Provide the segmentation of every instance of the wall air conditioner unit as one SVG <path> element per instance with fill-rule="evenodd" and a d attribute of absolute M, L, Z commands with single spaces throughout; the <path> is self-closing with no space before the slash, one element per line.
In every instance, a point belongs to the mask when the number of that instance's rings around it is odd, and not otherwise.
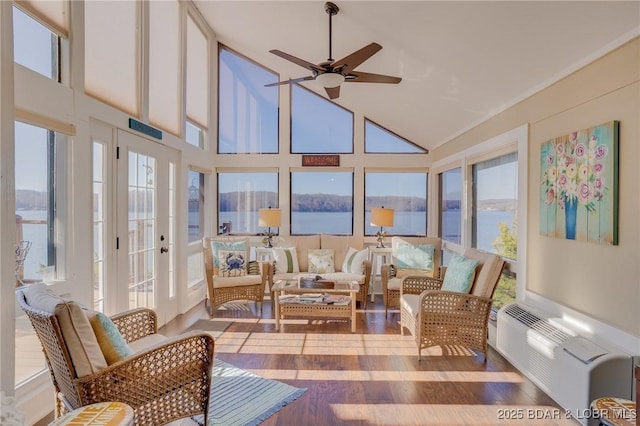
<path fill-rule="evenodd" d="M 599 424 L 596 420 L 591 418 L 590 404 L 594 399 L 606 396 L 633 399 L 633 361 L 631 356 L 614 349 L 604 347 L 578 335 L 574 330 L 558 327 L 549 321 L 549 316 L 535 311 L 523 304 L 514 303 L 505 306 L 498 312 L 496 346 L 497 350 L 517 368 L 582 424 Z"/>

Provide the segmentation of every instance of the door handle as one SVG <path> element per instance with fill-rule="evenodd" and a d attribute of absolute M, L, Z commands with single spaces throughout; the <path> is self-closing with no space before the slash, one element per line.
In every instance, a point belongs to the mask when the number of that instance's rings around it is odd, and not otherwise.
<path fill-rule="evenodd" d="M 166 247 L 161 247 L 160 249 L 160 253 L 162 254 L 165 253 L 166 253 L 170 250 Z"/>

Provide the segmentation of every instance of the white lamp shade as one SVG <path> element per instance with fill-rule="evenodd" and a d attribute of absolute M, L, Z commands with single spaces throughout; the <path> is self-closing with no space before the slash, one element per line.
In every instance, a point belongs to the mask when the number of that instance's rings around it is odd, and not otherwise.
<path fill-rule="evenodd" d="M 371 226 L 389 227 L 393 226 L 394 220 L 394 209 L 378 208 L 371 208 Z"/>
<path fill-rule="evenodd" d="M 259 227 L 279 227 L 281 223 L 281 210 L 278 208 L 274 209 L 259 209 Z"/>
<path fill-rule="evenodd" d="M 332 88 L 337 87 L 345 81 L 345 77 L 341 74 L 337 73 L 324 73 L 316 76 L 316 81 L 320 83 L 323 87 L 328 88 Z"/>

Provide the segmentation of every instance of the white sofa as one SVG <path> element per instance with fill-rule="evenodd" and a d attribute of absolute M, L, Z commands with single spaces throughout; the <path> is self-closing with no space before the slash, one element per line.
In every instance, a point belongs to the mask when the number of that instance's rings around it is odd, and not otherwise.
<path fill-rule="evenodd" d="M 371 263 L 367 255 L 361 273 L 351 273 L 342 271 L 342 266 L 348 251 L 350 247 L 356 250 L 365 250 L 364 238 L 360 236 L 346 236 L 322 234 L 315 235 L 278 237 L 277 247 L 284 248 L 295 247 L 299 271 L 280 273 L 276 273 L 277 269 L 273 263 L 269 269 L 269 286 L 273 301 L 273 284 L 282 279 L 293 279 L 301 275 L 309 273 L 308 253 L 310 249 L 333 249 L 335 272 L 331 273 L 316 274 L 328 280 L 345 280 L 356 281 L 361 285 L 356 299 L 365 310 L 371 275 Z"/>

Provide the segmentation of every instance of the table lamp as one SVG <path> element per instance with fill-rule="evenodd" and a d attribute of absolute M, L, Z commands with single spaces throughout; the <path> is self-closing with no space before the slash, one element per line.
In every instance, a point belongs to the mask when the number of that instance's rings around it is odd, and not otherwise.
<path fill-rule="evenodd" d="M 394 220 L 394 209 L 385 209 L 383 205 L 381 208 L 371 208 L 371 226 L 380 226 L 380 231 L 376 234 L 378 243 L 376 248 L 384 248 L 384 239 L 386 235 L 386 231 L 383 230 L 383 227 L 389 227 L 393 226 Z"/>
<path fill-rule="evenodd" d="M 259 226 L 268 228 L 267 232 L 264 233 L 266 246 L 270 248 L 273 247 L 272 242 L 272 238 L 275 234 L 271 233 L 271 227 L 279 227 L 281 223 L 281 210 L 278 208 L 273 209 L 270 207 L 268 208 L 259 209 Z"/>

